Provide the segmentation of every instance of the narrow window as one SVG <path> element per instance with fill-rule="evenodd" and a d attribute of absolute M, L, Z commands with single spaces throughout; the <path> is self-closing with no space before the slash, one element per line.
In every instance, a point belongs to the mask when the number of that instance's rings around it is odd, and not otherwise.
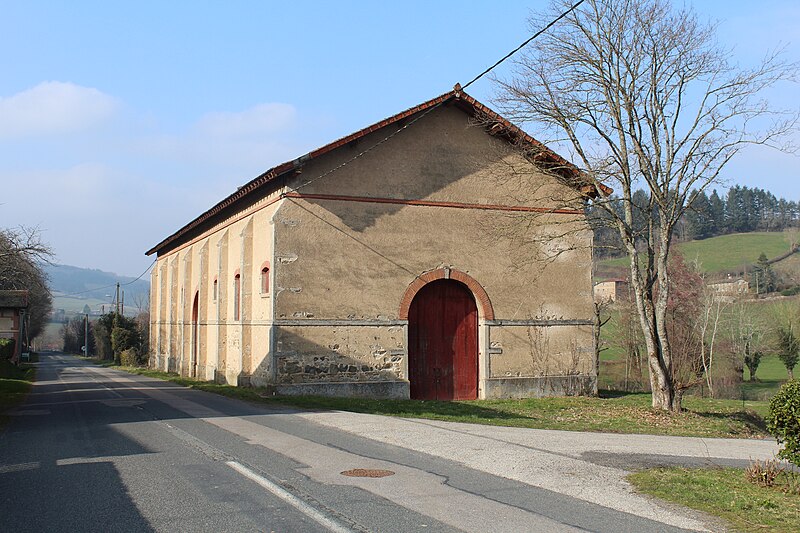
<path fill-rule="evenodd" d="M 264 266 L 261 271 L 261 294 L 269 294 L 269 266 Z"/>
<path fill-rule="evenodd" d="M 240 320 L 240 297 L 241 279 L 239 274 L 236 274 L 234 280 L 234 320 Z"/>
<path fill-rule="evenodd" d="M 218 296 L 218 281 L 216 278 L 213 282 L 212 298 L 216 303 Z"/>

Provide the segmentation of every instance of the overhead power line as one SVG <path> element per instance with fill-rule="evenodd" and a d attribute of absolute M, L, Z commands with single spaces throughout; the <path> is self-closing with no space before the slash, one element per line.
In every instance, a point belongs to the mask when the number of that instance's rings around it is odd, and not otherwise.
<path fill-rule="evenodd" d="M 436 109 L 445 102 L 439 102 L 418 115 L 412 120 L 406 123 L 401 127 L 354 156 L 329 170 L 305 182 L 294 188 L 295 191 L 307 186 L 339 170 L 373 150 L 391 139 L 401 132 L 405 130 Z M 499 60 L 479 74 L 460 89 L 464 90 L 471 85 L 480 79 L 542 34 L 582 4 L 586 0 L 579 0 L 568 9 L 553 20 Z"/>
<path fill-rule="evenodd" d="M 147 268 L 144 272 L 143 272 L 136 278 L 130 281 L 123 283 L 115 282 L 108 285 L 86 290 L 72 293 L 62 294 L 57 295 L 63 297 L 76 296 L 109 288 L 114 287 L 118 284 L 121 286 L 125 286 L 130 285 L 141 279 L 144 275 L 148 273 L 155 264 L 157 260 L 154 260 Z M 56 296 L 51 293 L 51 296 Z"/>
<path fill-rule="evenodd" d="M 580 0 L 572 5 L 568 10 L 564 12 L 530 37 L 509 53 L 489 67 L 463 86 L 464 90 L 478 80 L 512 56 L 550 28 L 582 4 L 585 0 Z"/>

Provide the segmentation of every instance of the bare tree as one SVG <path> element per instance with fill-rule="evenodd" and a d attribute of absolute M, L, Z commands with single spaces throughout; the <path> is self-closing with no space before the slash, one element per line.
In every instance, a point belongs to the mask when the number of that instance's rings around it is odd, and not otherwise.
<path fill-rule="evenodd" d="M 36 337 L 43 329 L 51 309 L 52 299 L 48 286 L 48 279 L 41 266 L 42 262 L 47 262 L 53 255 L 51 249 L 41 240 L 39 231 L 34 228 L 21 227 L 14 229 L 8 229 L 0 228 L 0 289 L 29 290 L 27 316 L 27 331 L 30 338 Z"/>
<path fill-rule="evenodd" d="M 141 314 L 144 313 L 149 314 L 150 300 L 150 292 L 148 289 L 147 291 L 134 293 L 133 299 L 134 305 L 137 310 L 137 314 Z"/>
<path fill-rule="evenodd" d="M 717 338 L 720 328 L 720 322 L 724 311 L 727 307 L 727 302 L 724 297 L 706 284 L 703 278 L 703 290 L 701 304 L 701 314 L 698 321 L 700 348 L 699 356 L 702 363 L 707 386 L 711 397 L 715 397 L 713 375 L 714 353 L 718 343 Z"/>
<path fill-rule="evenodd" d="M 773 335 L 773 328 L 763 320 L 759 313 L 755 311 L 752 303 L 739 298 L 731 308 L 726 321 L 727 325 L 726 340 L 728 355 L 741 382 L 744 378 L 744 369 L 746 365 L 750 371 L 750 381 L 756 381 L 756 372 L 762 356 L 770 348 L 769 341 Z"/>
<path fill-rule="evenodd" d="M 20 227 L 18 228 L 0 228 L 0 282 L 6 282 L 23 278 L 28 275 L 28 265 L 48 262 L 53 253 L 49 246 L 42 241 L 40 233 L 37 228 Z"/>
<path fill-rule="evenodd" d="M 597 193 L 592 205 L 606 212 L 630 260 L 630 281 L 647 352 L 653 407 L 677 412 L 681 407 L 673 379 L 673 359 L 666 322 L 670 283 L 667 267 L 672 239 L 680 219 L 697 195 L 718 179 L 725 165 L 748 144 L 769 145 L 786 151 L 794 148 L 780 143 L 794 129 L 798 114 L 775 111 L 760 96 L 763 90 L 785 80 L 793 80 L 798 65 L 786 63 L 777 51 L 751 69 L 740 69 L 730 61 L 730 53 L 719 48 L 714 38 L 714 25 L 701 23 L 689 9 L 677 9 L 668 0 L 588 0 L 532 43 L 516 62 L 515 74 L 507 80 L 496 79 L 499 89 L 497 104 L 511 121 L 536 124 L 537 136 L 547 144 L 564 147 Z M 550 13 L 538 14 L 530 19 L 534 27 L 569 8 L 568 0 L 553 0 Z M 637 187 L 645 190 L 644 206 L 633 198 Z"/>

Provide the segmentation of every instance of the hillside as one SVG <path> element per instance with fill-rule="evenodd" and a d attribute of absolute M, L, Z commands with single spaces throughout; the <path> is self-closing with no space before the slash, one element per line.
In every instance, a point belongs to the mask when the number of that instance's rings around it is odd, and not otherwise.
<path fill-rule="evenodd" d="M 763 251 L 769 259 L 778 256 L 788 251 L 794 239 L 797 239 L 797 231 L 787 232 L 759 232 L 732 234 L 700 240 L 686 242 L 677 244 L 677 248 L 681 251 L 688 262 L 698 262 L 702 271 L 712 278 L 730 274 L 737 276 L 749 271 Z M 613 278 L 624 278 L 628 276 L 627 257 L 597 261 L 595 281 L 601 281 Z M 773 266 L 775 270 L 795 279 L 799 278 L 800 259 L 795 255 Z"/>
<path fill-rule="evenodd" d="M 45 265 L 44 269 L 49 278 L 51 290 L 54 295 L 53 308 L 68 311 L 81 311 L 87 304 L 93 311 L 98 311 L 103 304 L 108 308 L 112 301 L 116 283 L 129 284 L 124 286 L 126 307 L 131 306 L 149 294 L 149 275 L 135 282 L 133 277 L 120 276 L 116 274 L 95 269 L 89 269 L 65 265 Z"/>

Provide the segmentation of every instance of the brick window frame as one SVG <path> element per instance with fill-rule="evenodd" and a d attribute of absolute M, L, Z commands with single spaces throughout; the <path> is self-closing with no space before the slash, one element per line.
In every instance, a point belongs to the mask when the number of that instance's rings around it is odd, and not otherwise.
<path fill-rule="evenodd" d="M 472 293 L 476 301 L 479 317 L 481 320 L 494 320 L 494 314 L 493 307 L 487 293 L 477 281 L 466 273 L 456 270 L 447 268 L 443 268 L 424 273 L 416 278 L 407 288 L 401 300 L 398 315 L 399 319 L 404 320 L 408 320 L 408 315 L 411 304 L 415 296 L 424 286 L 433 281 L 441 279 L 450 279 L 458 281 L 464 284 Z"/>

